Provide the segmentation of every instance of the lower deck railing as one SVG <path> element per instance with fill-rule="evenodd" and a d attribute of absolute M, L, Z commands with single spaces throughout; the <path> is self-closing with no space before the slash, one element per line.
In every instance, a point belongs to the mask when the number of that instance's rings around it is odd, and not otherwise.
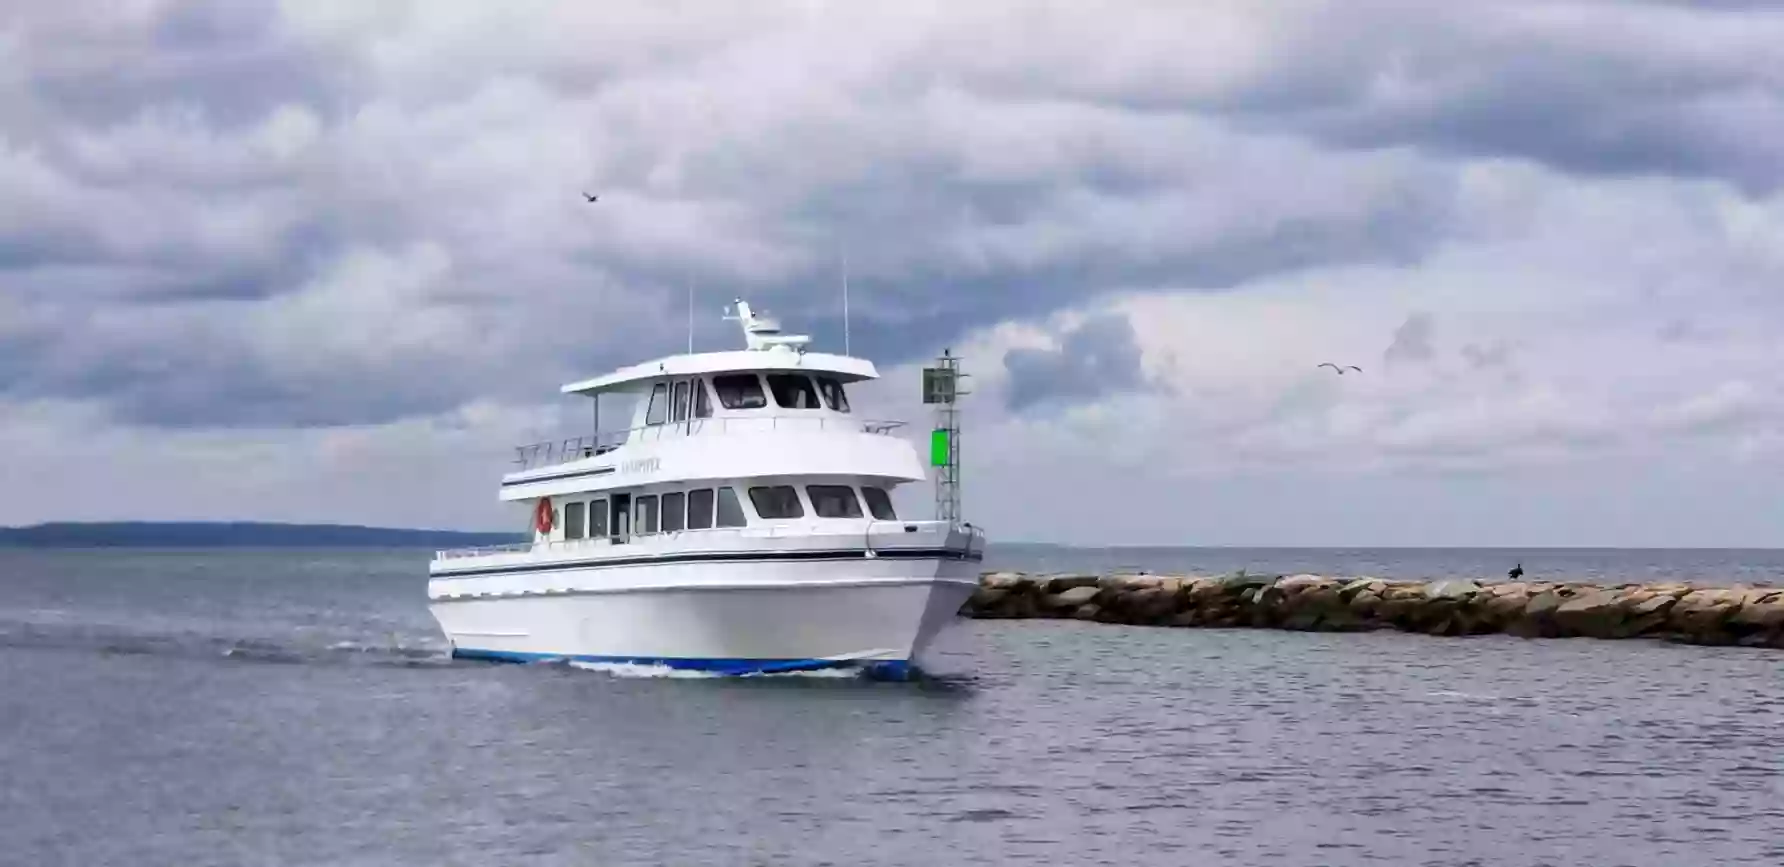
<path fill-rule="evenodd" d="M 861 526 L 826 526 L 820 523 L 776 524 L 759 526 L 688 529 L 632 534 L 628 537 L 599 536 L 577 539 L 539 541 L 435 551 L 434 559 L 439 562 L 472 559 L 508 554 L 569 552 L 597 548 L 611 548 L 641 545 L 654 548 L 657 542 L 675 540 L 700 541 L 729 538 L 742 540 L 805 537 L 826 537 L 861 538 L 863 549 L 872 550 L 875 537 L 896 537 L 926 529 L 932 530 L 948 526 L 946 522 L 927 520 L 906 521 L 894 520 L 872 520 Z M 982 529 L 970 524 L 954 525 L 954 530 L 966 535 L 966 552 L 983 551 L 985 537 Z"/>

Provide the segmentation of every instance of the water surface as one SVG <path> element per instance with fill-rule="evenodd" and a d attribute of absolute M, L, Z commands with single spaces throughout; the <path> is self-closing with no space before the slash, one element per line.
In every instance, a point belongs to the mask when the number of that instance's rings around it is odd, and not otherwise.
<path fill-rule="evenodd" d="M 1136 865 L 1639 865 L 1784 864 L 1784 653 L 1643 643 L 1122 628 L 1065 622 L 962 622 L 929 663 L 937 678 L 918 684 L 872 684 L 837 678 L 684 679 L 559 667 L 450 662 L 422 605 L 426 552 L 221 551 L 0 552 L 0 858 L 4 864 L 488 864 L 957 865 L 1033 863 Z M 1676 570 L 1678 561 L 1720 575 L 1775 569 L 1762 556 L 1719 563 L 1634 551 L 1616 569 Z M 1475 569 L 1476 553 L 1312 571 L 1399 574 Z M 1219 553 L 1177 552 L 1177 571 L 1220 571 Z M 1245 555 L 1271 572 L 1318 551 Z"/>

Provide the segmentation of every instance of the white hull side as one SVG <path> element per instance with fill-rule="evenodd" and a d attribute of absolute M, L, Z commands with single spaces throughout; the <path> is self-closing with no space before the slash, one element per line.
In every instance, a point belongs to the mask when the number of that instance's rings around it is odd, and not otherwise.
<path fill-rule="evenodd" d="M 433 600 L 430 608 L 459 656 L 522 660 L 556 658 L 654 664 L 738 673 L 850 665 L 900 672 L 949 624 L 976 587 L 976 561 L 935 558 L 864 558 L 835 560 L 649 564 L 557 571 L 538 577 L 531 593 Z"/>

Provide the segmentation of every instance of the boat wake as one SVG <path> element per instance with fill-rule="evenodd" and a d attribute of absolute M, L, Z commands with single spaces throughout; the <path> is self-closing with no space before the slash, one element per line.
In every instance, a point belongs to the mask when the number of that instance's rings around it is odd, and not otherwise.
<path fill-rule="evenodd" d="M 848 680 L 864 679 L 861 673 L 848 669 L 836 668 L 738 675 L 721 672 L 680 669 L 665 665 L 654 665 L 627 663 L 609 663 L 572 660 L 564 664 L 571 668 L 597 672 L 621 678 L 713 680 L 772 679 L 799 678 L 803 679 Z"/>
<path fill-rule="evenodd" d="M 280 664 L 383 665 L 405 667 L 447 666 L 453 664 L 445 641 L 424 636 L 392 634 L 383 642 L 294 632 L 282 635 L 223 634 L 162 624 L 138 625 L 92 622 L 0 619 L 0 648 L 96 653 L 105 656 L 140 656 Z"/>

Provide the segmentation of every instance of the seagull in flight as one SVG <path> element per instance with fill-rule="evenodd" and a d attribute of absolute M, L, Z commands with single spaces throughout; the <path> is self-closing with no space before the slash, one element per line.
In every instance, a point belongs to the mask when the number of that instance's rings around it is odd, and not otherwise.
<path fill-rule="evenodd" d="M 598 199 L 598 195 L 592 195 L 585 192 L 583 194 L 588 203 L 595 203 Z"/>
<path fill-rule="evenodd" d="M 1360 367 L 1353 365 L 1340 366 L 1330 362 L 1319 364 L 1318 367 L 1331 367 L 1338 375 L 1343 375 L 1347 369 L 1362 372 Z"/>

